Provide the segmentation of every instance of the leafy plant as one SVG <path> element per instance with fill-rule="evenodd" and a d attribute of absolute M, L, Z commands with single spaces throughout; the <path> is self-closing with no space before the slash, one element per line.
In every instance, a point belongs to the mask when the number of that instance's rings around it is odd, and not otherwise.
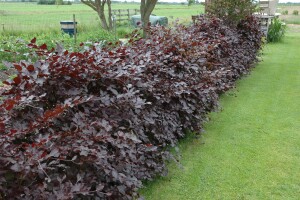
<path fill-rule="evenodd" d="M 38 0 L 37 4 L 44 5 L 55 5 L 56 4 L 56 0 Z"/>
<path fill-rule="evenodd" d="M 272 21 L 272 22 L 269 27 L 267 38 L 267 41 L 270 42 L 277 42 L 281 41 L 284 36 L 284 35 L 286 31 L 286 27 L 285 23 L 280 20 L 281 19 L 275 18 Z"/>
<path fill-rule="evenodd" d="M 293 15 L 299 15 L 299 11 L 298 10 L 294 10 L 293 13 Z"/>
<path fill-rule="evenodd" d="M 20 198 L 33 199 L 131 199 L 138 196 L 137 189 L 142 186 L 142 180 L 149 180 L 157 175 L 165 172 L 164 160 L 170 158 L 167 147 L 176 145 L 177 141 L 185 135 L 185 130 L 200 131 L 203 123 L 206 119 L 206 114 L 218 106 L 218 95 L 235 86 L 233 82 L 248 72 L 257 60 L 256 55 L 260 48 L 262 34 L 255 18 L 251 17 L 242 20 L 236 28 L 230 28 L 217 18 L 212 19 L 200 16 L 194 25 L 189 27 L 179 25 L 174 28 L 156 27 L 150 29 L 151 36 L 146 39 L 139 38 L 138 31 L 133 32 L 128 45 L 94 43 L 89 46 L 82 44 L 82 48 L 77 51 L 67 51 L 59 45 L 51 49 L 45 44 L 38 44 L 35 38 L 28 45 L 28 55 L 31 59 L 6 64 L 8 68 L 14 68 L 17 73 L 15 78 L 4 81 L 6 89 L 0 93 L 3 98 L 0 103 L 0 197 L 6 199 Z"/>
<path fill-rule="evenodd" d="M 283 10 L 281 14 L 284 15 L 288 15 L 288 10 L 284 10 L 284 12 Z"/>
<path fill-rule="evenodd" d="M 190 6 L 194 4 L 195 4 L 195 0 L 187 0 L 188 7 L 189 6 Z"/>

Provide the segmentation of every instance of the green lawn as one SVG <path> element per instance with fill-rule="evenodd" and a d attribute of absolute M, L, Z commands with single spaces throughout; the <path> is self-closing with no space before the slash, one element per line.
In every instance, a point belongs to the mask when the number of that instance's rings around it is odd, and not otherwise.
<path fill-rule="evenodd" d="M 300 58 L 299 54 L 300 38 L 300 33 L 289 32 L 282 43 L 272 44 L 265 46 L 262 60 L 252 72 L 250 76 L 244 78 L 238 82 L 237 89 L 222 96 L 221 101 L 222 111 L 210 114 L 211 120 L 205 126 L 206 131 L 199 140 L 191 136 L 180 143 L 183 169 L 178 168 L 173 162 L 169 166 L 169 175 L 146 184 L 146 188 L 141 191 L 147 200 L 220 199 L 251 199 L 255 200 L 270 199 L 300 199 Z"/>

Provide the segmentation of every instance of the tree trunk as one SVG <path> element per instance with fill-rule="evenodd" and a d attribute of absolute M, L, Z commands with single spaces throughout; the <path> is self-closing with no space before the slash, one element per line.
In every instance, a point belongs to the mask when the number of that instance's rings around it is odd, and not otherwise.
<path fill-rule="evenodd" d="M 112 30 L 112 26 L 111 11 L 111 0 L 81 0 L 81 2 L 90 7 L 95 11 L 96 11 L 98 15 L 101 22 L 101 25 L 103 29 L 108 30 Z M 106 2 L 108 6 L 108 17 L 109 15 L 108 24 L 106 18 L 104 11 L 104 9 Z"/>
<path fill-rule="evenodd" d="M 110 30 L 106 20 L 105 14 L 102 12 L 98 12 L 98 15 L 100 19 L 102 28 L 106 30 Z"/>
<path fill-rule="evenodd" d="M 140 9 L 141 17 L 143 28 L 143 37 L 146 38 L 148 34 L 149 28 L 149 23 L 150 19 L 149 19 L 152 12 L 157 2 L 157 0 L 141 0 L 141 4 Z"/>
<path fill-rule="evenodd" d="M 113 30 L 113 26 L 112 15 L 111 4 L 111 0 L 107 0 L 108 12 L 108 18 L 109 26 L 109 30 Z"/>
<path fill-rule="evenodd" d="M 151 23 L 150 25 L 150 15 L 148 16 L 142 16 L 141 18 L 143 26 L 143 37 L 146 38 L 148 34 L 150 27 Z"/>

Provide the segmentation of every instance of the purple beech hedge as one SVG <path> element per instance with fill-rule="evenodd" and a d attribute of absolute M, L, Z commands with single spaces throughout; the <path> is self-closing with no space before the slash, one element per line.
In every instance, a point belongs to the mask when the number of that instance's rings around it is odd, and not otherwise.
<path fill-rule="evenodd" d="M 38 46 L 34 38 L 28 46 L 28 51 L 39 59 L 33 63 L 30 60 L 7 64 L 16 69 L 17 73 L 15 78 L 4 82 L 8 87 L 1 91 L 0 115 L 0 199 L 130 199 L 139 197 L 138 190 L 142 185 L 142 181 L 150 179 L 165 172 L 164 161 L 170 157 L 165 147 L 176 145 L 177 141 L 185 135 L 186 130 L 199 131 L 209 112 L 218 107 L 218 96 L 234 86 L 234 82 L 249 71 L 257 61 L 257 55 L 261 47 L 262 34 L 255 18 L 250 17 L 240 22 L 236 28 L 230 28 L 218 19 L 211 19 L 200 16 L 195 25 L 187 26 L 179 25 L 173 28 L 157 27 L 151 29 L 151 36 L 147 39 L 140 38 L 134 34 L 128 45 L 95 45 L 78 52 L 69 52 L 60 47 L 49 50 L 46 44 Z"/>

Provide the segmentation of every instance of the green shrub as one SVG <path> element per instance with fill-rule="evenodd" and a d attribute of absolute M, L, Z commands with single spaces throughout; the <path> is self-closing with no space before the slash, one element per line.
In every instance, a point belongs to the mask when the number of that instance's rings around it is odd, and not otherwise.
<path fill-rule="evenodd" d="M 288 15 L 288 10 L 285 10 L 280 13 L 283 15 Z"/>
<path fill-rule="evenodd" d="M 293 13 L 293 15 L 299 15 L 299 11 L 298 10 L 294 10 Z"/>
<path fill-rule="evenodd" d="M 56 5 L 63 5 L 64 4 L 63 0 L 56 0 Z"/>
<path fill-rule="evenodd" d="M 270 42 L 277 42 L 281 41 L 284 36 L 286 30 L 286 26 L 284 22 L 283 22 L 279 19 L 278 18 L 274 18 L 274 19 L 269 27 L 267 38 L 267 41 Z"/>
<path fill-rule="evenodd" d="M 187 0 L 188 6 L 190 6 L 194 4 L 195 4 L 195 0 Z"/>
<path fill-rule="evenodd" d="M 55 5 L 56 3 L 56 1 L 54 0 L 40 0 L 36 3 L 42 5 Z"/>
<path fill-rule="evenodd" d="M 65 2 L 62 0 L 38 0 L 37 4 L 44 5 L 71 5 L 73 4 L 69 1 Z"/>
<path fill-rule="evenodd" d="M 208 7 L 207 5 L 206 12 L 210 15 L 222 19 L 229 25 L 233 25 L 233 26 L 237 25 L 240 21 L 244 19 L 248 16 L 255 12 L 255 8 L 256 8 L 254 0 L 214 0 Z"/>

